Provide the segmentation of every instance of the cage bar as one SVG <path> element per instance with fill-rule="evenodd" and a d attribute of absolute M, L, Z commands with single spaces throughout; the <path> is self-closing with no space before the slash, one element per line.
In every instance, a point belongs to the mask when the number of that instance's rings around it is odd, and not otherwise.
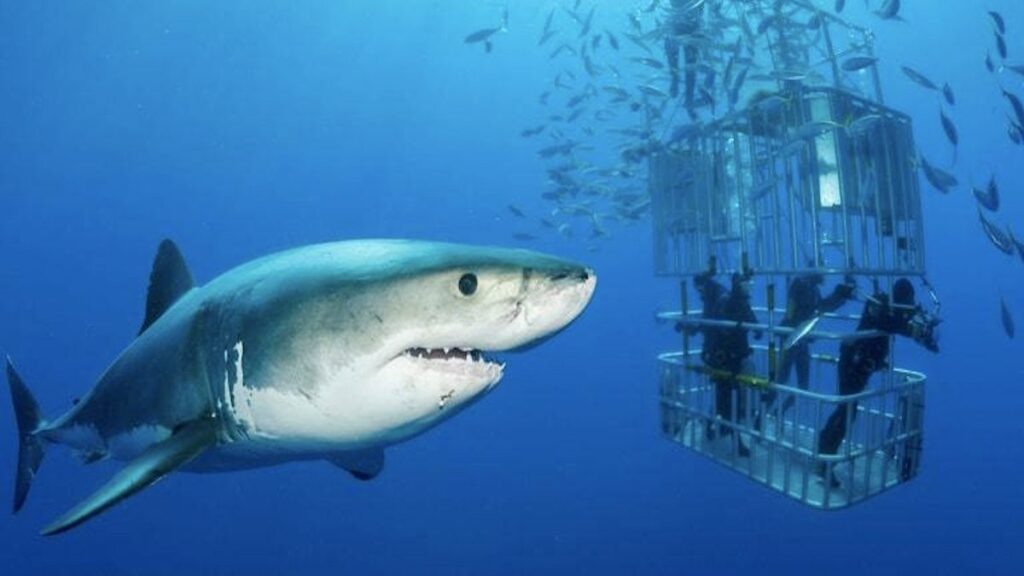
<path fill-rule="evenodd" d="M 699 349 L 685 353 L 669 353 L 659 356 L 662 432 L 666 437 L 773 490 L 814 508 L 833 510 L 848 507 L 913 479 L 919 470 L 923 431 L 925 375 L 901 369 L 881 374 L 882 384 L 854 396 L 838 396 L 775 384 L 760 387 L 744 386 L 736 394 L 745 396 L 744 402 L 735 397 L 733 407 L 746 406 L 744 411 L 727 420 L 716 416 L 714 382 L 699 368 Z M 818 436 L 827 417 L 839 406 L 850 406 L 851 425 L 837 454 L 821 454 L 817 448 Z M 836 358 L 815 354 L 814 363 L 835 370 Z M 781 407 L 792 397 L 793 408 L 784 413 Z M 766 347 L 759 347 L 757 357 L 764 362 Z M 828 483 L 831 474 L 840 480 L 837 487 Z M 741 445 L 750 450 L 749 456 L 740 455 Z"/>
<path fill-rule="evenodd" d="M 915 150 L 910 119 L 905 115 L 865 99 L 830 88 L 802 88 L 771 97 L 743 111 L 702 127 L 695 127 L 651 157 L 649 182 L 654 219 L 656 273 L 663 276 L 695 275 L 705 271 L 709 257 L 715 257 L 723 272 L 739 271 L 742 253 L 748 255 L 750 267 L 759 274 L 787 275 L 825 270 L 831 273 L 877 275 L 919 275 L 924 273 L 924 248 L 920 193 L 914 162 Z"/>

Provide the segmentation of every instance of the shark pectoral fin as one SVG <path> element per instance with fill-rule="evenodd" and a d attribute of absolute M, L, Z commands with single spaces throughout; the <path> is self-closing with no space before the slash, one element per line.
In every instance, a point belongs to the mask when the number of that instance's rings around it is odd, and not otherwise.
<path fill-rule="evenodd" d="M 356 478 L 364 481 L 373 479 L 381 472 L 384 465 L 384 452 L 382 448 L 368 449 L 339 453 L 329 457 L 328 461 L 337 466 L 346 470 Z"/>
<path fill-rule="evenodd" d="M 128 464 L 100 489 L 41 531 L 41 535 L 52 535 L 66 531 L 105 511 L 121 501 L 150 486 L 171 472 L 190 461 L 217 442 L 217 423 L 210 418 L 191 422 L 181 427 L 170 437 L 152 446 Z"/>

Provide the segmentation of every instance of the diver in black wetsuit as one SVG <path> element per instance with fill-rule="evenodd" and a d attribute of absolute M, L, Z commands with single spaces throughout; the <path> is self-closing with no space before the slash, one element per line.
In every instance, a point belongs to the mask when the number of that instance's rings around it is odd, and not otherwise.
<path fill-rule="evenodd" d="M 939 352 L 934 332 L 939 320 L 925 316 L 916 302 L 914 286 L 906 279 L 900 279 L 894 284 L 892 302 L 886 293 L 878 292 L 866 301 L 858 327 L 858 331 L 883 331 L 884 335 L 843 342 L 840 348 L 840 357 L 838 367 L 838 394 L 846 396 L 862 392 L 866 387 L 872 374 L 886 369 L 890 350 L 890 335 L 900 335 L 911 338 L 932 352 Z M 836 454 L 847 432 L 848 410 L 854 410 L 849 419 L 850 423 L 856 414 L 856 403 L 843 403 L 836 408 L 819 434 L 819 453 L 824 454 Z M 826 466 L 821 462 L 817 473 L 824 478 Z M 833 476 L 827 480 L 830 486 L 837 487 L 839 482 Z"/>
<path fill-rule="evenodd" d="M 671 78 L 670 94 L 674 98 L 678 97 L 680 78 L 680 48 L 684 51 L 685 73 L 685 106 L 689 111 L 693 106 L 696 77 L 696 66 L 699 54 L 697 46 L 692 42 L 681 42 L 701 29 L 706 0 L 671 0 L 671 4 L 668 10 L 668 23 L 669 33 L 665 39 L 665 51 Z"/>
<path fill-rule="evenodd" d="M 749 329 L 742 327 L 710 327 L 703 329 L 704 337 L 701 359 L 712 372 L 711 379 L 715 386 L 715 413 L 721 420 L 732 421 L 733 413 L 732 396 L 735 390 L 738 394 L 737 416 L 745 412 L 745 397 L 736 378 L 739 374 L 753 374 L 753 366 L 749 358 L 752 352 L 748 339 Z M 757 319 L 751 307 L 749 291 L 748 277 L 738 274 L 733 275 L 731 288 L 727 294 L 725 288 L 713 279 L 711 274 L 703 274 L 694 280 L 704 306 L 703 315 L 705 319 L 755 323 Z M 744 457 L 749 456 L 749 449 L 740 442 L 738 454 Z M 715 437 L 715 429 L 709 424 L 708 437 Z M 722 434 L 727 435 L 733 432 L 727 427 Z M 760 331 L 754 335 L 760 339 Z"/>
<path fill-rule="evenodd" d="M 808 321 L 817 315 L 833 312 L 838 309 L 853 296 L 856 288 L 851 279 L 837 285 L 829 296 L 823 298 L 820 287 L 824 280 L 821 274 L 813 273 L 796 277 L 789 285 L 787 293 L 787 305 L 786 314 L 780 324 L 785 327 L 795 328 Z M 776 379 L 778 383 L 786 383 L 795 367 L 798 387 L 804 390 L 809 389 L 810 379 L 810 343 L 805 339 L 783 353 Z M 794 405 L 795 397 L 790 395 L 782 405 L 783 414 Z"/>

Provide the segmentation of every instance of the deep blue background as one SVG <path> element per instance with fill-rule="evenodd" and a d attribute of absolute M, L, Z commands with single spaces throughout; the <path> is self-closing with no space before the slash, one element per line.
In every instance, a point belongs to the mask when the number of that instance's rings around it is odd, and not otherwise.
<path fill-rule="evenodd" d="M 1011 574 L 1024 568 L 1024 347 L 1001 334 L 997 297 L 1003 295 L 1024 325 L 1024 265 L 997 253 L 982 235 L 968 190 L 944 197 L 925 189 L 930 272 L 947 305 L 943 355 L 902 354 L 905 363 L 930 373 L 925 469 L 915 482 L 846 512 L 826 514 L 803 509 L 658 437 L 654 355 L 672 346 L 672 331 L 651 321 L 655 310 L 673 305 L 674 283 L 653 278 L 649 227 L 616 229 L 614 239 L 592 255 L 579 244 L 545 239 L 536 248 L 586 260 L 599 270 L 600 285 L 591 308 L 570 330 L 536 350 L 512 359 L 503 385 L 484 402 L 425 436 L 390 450 L 387 470 L 376 482 L 361 484 L 327 464 L 301 464 L 229 475 L 176 475 L 75 532 L 48 540 L 35 532 L 110 476 L 116 463 L 82 467 L 65 450 L 51 449 L 25 510 L 17 517 L 0 515 L 0 569 L 4 574 L 413 573 L 708 573 Z M 461 42 L 466 33 L 496 23 L 499 4 L 449 1 L 234 2 L 0 2 L 0 350 L 12 356 L 48 414 L 57 414 L 90 385 L 139 327 L 150 260 L 161 237 L 176 238 L 200 281 L 268 251 L 314 242 L 355 237 L 395 236 L 502 244 L 516 228 L 504 207 L 510 200 L 540 214 L 543 168 L 518 130 L 543 118 L 535 97 L 556 70 L 534 43 L 552 1 L 526 0 L 512 5 L 510 32 L 497 37 L 492 55 Z M 938 101 L 905 81 L 897 66 L 906 63 L 953 84 L 960 100 L 954 112 L 963 140 L 957 172 L 963 181 L 983 183 L 994 170 L 1003 187 L 1005 207 L 998 220 L 1024 230 L 1024 151 L 1006 140 L 1005 102 L 981 62 L 992 44 L 991 24 L 979 2 L 904 1 L 907 24 L 860 19 L 876 28 L 887 102 L 914 115 L 921 150 L 944 165 L 952 158 L 938 122 Z M 1007 18 L 1011 61 L 1024 62 L 1024 8 L 1013 0 L 985 0 Z M 12 417 L 0 418 L 2 492 L 10 490 L 16 447 Z M 626 1 L 599 1 L 601 26 L 623 27 Z M 1006 74 L 1003 84 L 1020 91 L 1022 78 Z"/>

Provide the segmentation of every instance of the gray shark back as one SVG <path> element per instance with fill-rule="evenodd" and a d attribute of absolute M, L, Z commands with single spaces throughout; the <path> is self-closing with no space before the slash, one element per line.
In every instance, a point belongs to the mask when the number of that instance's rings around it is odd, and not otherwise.
<path fill-rule="evenodd" d="M 145 434 L 168 435 L 179 425 L 211 413 L 213 406 L 210 388 L 206 378 L 206 363 L 202 346 L 203 314 L 196 298 L 186 296 L 186 302 L 174 307 L 142 333 L 109 367 L 91 391 L 66 414 L 47 427 L 44 436 L 94 454 L 121 446 L 109 446 L 110 442 L 135 431 Z M 120 458 L 131 458 L 136 451 L 124 445 L 125 453 L 113 454 Z M 140 437 L 136 442 L 141 449 L 146 442 Z"/>

